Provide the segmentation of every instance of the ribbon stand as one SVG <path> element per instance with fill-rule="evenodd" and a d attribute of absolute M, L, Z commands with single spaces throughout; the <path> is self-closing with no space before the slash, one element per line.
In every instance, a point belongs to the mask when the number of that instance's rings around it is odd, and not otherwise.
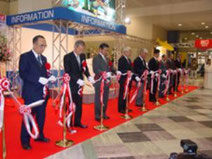
<path fill-rule="evenodd" d="M 170 78 L 170 70 L 168 70 L 167 75 L 167 81 L 168 79 L 167 86 L 166 97 L 166 101 L 170 101 L 169 96 L 169 92 Z"/>
<path fill-rule="evenodd" d="M 177 79 L 178 75 L 177 77 L 178 73 L 177 75 L 177 69 L 175 73 L 176 74 L 175 78 L 174 89 L 174 97 L 177 97 L 177 90 L 176 92 L 177 86 Z"/>
<path fill-rule="evenodd" d="M 129 115 L 128 112 L 129 101 L 128 98 L 129 98 L 127 94 L 126 99 L 126 105 L 125 114 L 120 117 L 127 120 L 132 118 L 133 117 Z"/>
<path fill-rule="evenodd" d="M 181 78 L 180 82 L 181 88 L 181 94 L 184 94 L 184 81 L 185 83 L 184 78 L 184 70 L 182 68 L 181 73 Z"/>
<path fill-rule="evenodd" d="M 5 136 L 5 129 L 4 118 L 3 116 L 3 120 L 2 133 L 2 158 L 5 159 L 6 157 L 6 142 L 5 139 L 6 141 Z"/>
<path fill-rule="evenodd" d="M 69 147 L 73 145 L 75 143 L 71 140 L 67 140 L 66 137 L 66 128 L 67 130 L 66 125 L 66 116 L 65 118 L 66 112 L 66 102 L 64 97 L 63 112 L 63 139 L 59 141 L 56 141 L 56 145 L 62 147 Z"/>
<path fill-rule="evenodd" d="M 158 73 L 158 78 L 157 76 L 158 80 L 157 78 L 157 84 L 156 97 L 156 101 L 155 105 L 158 106 L 160 105 L 158 98 L 159 100 L 159 92 L 160 80 L 161 70 L 159 70 Z"/>
<path fill-rule="evenodd" d="M 100 90 L 101 94 L 100 92 L 100 104 L 101 102 L 100 108 L 100 112 L 101 110 L 100 115 L 100 125 L 94 126 L 94 129 L 101 131 L 107 130 L 110 128 L 107 126 L 103 125 L 103 119 L 104 121 L 103 114 L 103 110 L 104 106 L 103 101 L 104 87 L 105 81 L 107 80 L 106 77 L 106 72 L 105 72 L 101 75 L 103 76 L 99 79 L 103 79 L 101 81 Z"/>
<path fill-rule="evenodd" d="M 146 91 L 147 81 L 147 77 L 148 71 L 144 76 L 144 82 L 143 95 L 143 105 L 141 109 L 142 112 L 148 111 L 148 109 L 146 107 L 146 101 L 145 103 L 146 97 Z"/>
<path fill-rule="evenodd" d="M 66 133 L 67 132 L 66 128 L 67 130 L 66 125 L 66 115 L 65 117 L 66 113 L 66 108 L 67 110 L 66 105 L 66 100 L 65 102 L 66 97 L 64 97 L 63 112 L 63 139 L 59 141 L 56 141 L 56 145 L 61 147 L 65 147 L 64 148 L 72 146 L 74 143 L 72 140 L 67 140 L 66 137 Z"/>
<path fill-rule="evenodd" d="M 188 81 L 189 79 L 188 74 L 189 70 L 185 70 L 185 80 L 186 78 L 185 85 L 185 89 L 186 87 L 185 91 L 188 92 L 189 91 L 188 88 Z"/>

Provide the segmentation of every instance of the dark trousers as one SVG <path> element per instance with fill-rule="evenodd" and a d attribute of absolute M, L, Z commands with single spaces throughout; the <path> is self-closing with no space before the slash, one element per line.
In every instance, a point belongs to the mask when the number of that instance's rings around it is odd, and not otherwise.
<path fill-rule="evenodd" d="M 158 80 L 154 79 L 153 85 L 153 91 L 151 94 L 151 88 L 152 86 L 150 86 L 149 100 L 151 101 L 155 101 L 156 99 L 157 83 L 157 81 Z M 150 80 L 150 82 L 151 82 L 151 81 Z"/>
<path fill-rule="evenodd" d="M 161 99 L 164 95 L 164 91 L 166 86 L 164 82 L 165 82 L 166 79 L 161 76 L 160 79 L 161 77 L 160 83 L 160 87 L 159 96 Z"/>
<path fill-rule="evenodd" d="M 44 138 L 43 127 L 44 129 L 45 120 L 46 108 L 47 100 L 40 106 L 39 106 L 32 108 L 32 115 L 35 117 L 39 131 L 39 137 L 37 138 Z M 22 119 L 21 132 L 21 142 L 22 146 L 24 144 L 29 144 L 30 140 L 30 136 L 27 131 L 23 120 Z"/>
<path fill-rule="evenodd" d="M 95 117 L 96 119 L 100 119 L 101 112 L 101 108 L 100 95 L 100 89 L 101 81 L 98 82 L 94 84 L 95 90 Z M 111 84 L 107 84 L 105 83 L 104 87 L 103 102 L 103 116 L 106 116 L 107 105 L 109 96 L 109 85 Z"/>
<path fill-rule="evenodd" d="M 82 97 L 76 93 L 72 93 L 73 102 L 75 103 L 76 107 L 75 115 L 74 124 L 76 125 L 80 125 L 81 124 L 82 112 Z"/>
<path fill-rule="evenodd" d="M 123 99 L 124 93 L 124 88 L 125 90 L 124 85 L 126 83 L 122 82 L 124 83 L 120 83 L 119 93 L 118 102 L 118 110 L 119 112 L 127 110 L 126 109 L 126 99 Z M 130 82 L 127 95 L 128 97 L 128 102 L 129 100 L 129 94 L 131 87 L 131 82 Z"/>

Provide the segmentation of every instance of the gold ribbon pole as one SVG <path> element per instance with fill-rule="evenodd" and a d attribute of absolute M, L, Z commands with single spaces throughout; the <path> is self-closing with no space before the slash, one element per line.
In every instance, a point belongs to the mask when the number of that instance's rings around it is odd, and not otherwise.
<path fill-rule="evenodd" d="M 143 95 L 143 105 L 141 109 L 142 112 L 144 112 L 148 110 L 146 107 L 146 101 L 145 103 L 146 97 L 146 79 L 144 82 Z"/>
<path fill-rule="evenodd" d="M 64 100 L 63 113 L 63 139 L 58 141 L 56 141 L 56 145 L 60 147 L 64 147 L 64 148 L 72 146 L 74 143 L 72 140 L 67 140 L 66 137 L 66 130 L 67 132 L 66 128 L 67 130 L 66 125 L 66 115 L 65 117 L 66 113 L 66 105 L 65 98 L 64 96 Z"/>
<path fill-rule="evenodd" d="M 5 159 L 6 157 L 6 144 L 5 133 L 5 129 L 4 118 L 3 116 L 3 120 L 2 133 L 2 158 Z"/>
<path fill-rule="evenodd" d="M 101 105 L 100 119 L 100 125 L 94 126 L 94 129 L 101 131 L 107 130 L 110 128 L 107 126 L 103 125 L 104 118 L 103 117 L 103 110 L 104 104 Z"/>
<path fill-rule="evenodd" d="M 156 101 L 155 105 L 158 106 L 160 105 L 160 103 L 158 99 L 159 99 L 159 84 L 160 86 L 159 80 L 157 80 L 157 84 L 156 95 Z M 160 74 L 158 74 L 158 75 L 160 79 Z M 154 87 L 154 84 L 153 85 Z"/>
<path fill-rule="evenodd" d="M 126 98 L 126 103 L 125 114 L 120 117 L 127 120 L 132 118 L 133 117 L 128 114 L 128 108 L 129 104 L 128 97 L 129 99 L 128 94 Z"/>
<path fill-rule="evenodd" d="M 182 76 L 180 81 L 181 87 L 181 94 L 184 94 L 184 73 L 181 73 Z"/>
<path fill-rule="evenodd" d="M 177 85 L 177 72 L 176 70 L 176 74 L 174 86 L 174 97 L 177 97 L 177 91 L 176 93 Z"/>

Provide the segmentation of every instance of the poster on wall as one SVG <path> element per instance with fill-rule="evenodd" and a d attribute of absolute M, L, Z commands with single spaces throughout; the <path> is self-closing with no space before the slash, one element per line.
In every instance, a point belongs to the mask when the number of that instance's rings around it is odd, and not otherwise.
<path fill-rule="evenodd" d="M 113 22 L 115 21 L 115 0 L 63 0 L 61 5 L 68 8 L 68 9 L 72 10 L 89 15 L 105 20 Z"/>

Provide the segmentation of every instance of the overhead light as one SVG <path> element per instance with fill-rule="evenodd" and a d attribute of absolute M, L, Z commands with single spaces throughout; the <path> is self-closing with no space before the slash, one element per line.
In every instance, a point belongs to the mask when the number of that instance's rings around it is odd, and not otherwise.
<path fill-rule="evenodd" d="M 195 35 L 195 32 L 190 33 L 193 35 Z"/>
<path fill-rule="evenodd" d="M 212 34 L 212 31 L 209 33 Z"/>
<path fill-rule="evenodd" d="M 179 27 L 183 26 L 181 25 L 183 24 L 178 24 Z"/>
<path fill-rule="evenodd" d="M 200 35 L 196 35 L 197 39 L 199 36 Z"/>
<path fill-rule="evenodd" d="M 201 22 L 201 25 L 205 25 L 205 22 Z"/>
<path fill-rule="evenodd" d="M 198 38 L 201 39 L 202 39 L 202 37 Z"/>
<path fill-rule="evenodd" d="M 189 38 L 185 37 L 184 39 L 187 40 Z"/>
<path fill-rule="evenodd" d="M 210 27 L 209 26 L 205 26 L 206 29 Z"/>
<path fill-rule="evenodd" d="M 130 24 L 131 23 L 131 19 L 128 17 L 126 17 L 124 21 L 126 25 L 127 24 Z"/>

